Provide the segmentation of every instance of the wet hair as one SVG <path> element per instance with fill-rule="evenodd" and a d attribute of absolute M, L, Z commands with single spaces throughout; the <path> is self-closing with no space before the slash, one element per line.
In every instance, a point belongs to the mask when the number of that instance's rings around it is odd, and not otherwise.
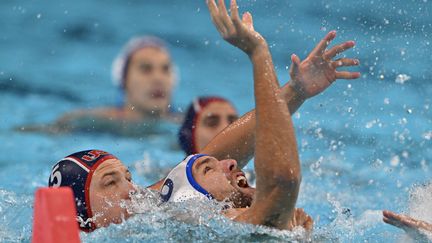
<path fill-rule="evenodd" d="M 145 48 L 156 48 L 168 52 L 168 49 L 166 44 L 163 40 L 153 36 L 143 36 L 139 37 L 135 37 L 129 40 L 120 52 L 113 62 L 112 67 L 112 77 L 114 84 L 123 90 L 126 85 L 126 80 L 127 72 L 130 62 L 131 56 L 138 51 Z"/>
<path fill-rule="evenodd" d="M 190 104 L 188 108 L 182 125 L 178 133 L 178 141 L 182 149 L 187 155 L 194 154 L 198 153 L 196 145 L 195 136 L 195 132 L 198 119 L 199 115 L 205 107 L 214 102 L 225 102 L 231 104 L 229 101 L 221 97 L 215 96 L 203 96 L 197 98 Z"/>
<path fill-rule="evenodd" d="M 77 152 L 67 156 L 59 161 L 53 166 L 51 174 L 49 178 L 48 185 L 50 187 L 61 187 L 65 186 L 71 188 L 74 195 L 77 212 L 77 219 L 80 229 L 88 232 L 94 230 L 95 226 L 92 220 L 93 216 L 90 203 L 90 197 L 89 193 L 92 176 L 97 167 L 105 161 L 111 159 L 118 159 L 114 156 L 104 151 L 98 150 L 87 150 L 83 151 Z"/>

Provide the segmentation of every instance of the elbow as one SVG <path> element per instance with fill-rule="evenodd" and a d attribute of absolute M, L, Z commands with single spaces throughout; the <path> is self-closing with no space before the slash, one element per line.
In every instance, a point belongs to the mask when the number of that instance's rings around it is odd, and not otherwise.
<path fill-rule="evenodd" d="M 281 190 L 290 192 L 297 191 L 299 190 L 302 178 L 301 179 L 301 174 L 298 170 L 297 172 L 293 171 L 289 171 L 288 174 L 279 175 L 275 175 L 275 187 Z"/>

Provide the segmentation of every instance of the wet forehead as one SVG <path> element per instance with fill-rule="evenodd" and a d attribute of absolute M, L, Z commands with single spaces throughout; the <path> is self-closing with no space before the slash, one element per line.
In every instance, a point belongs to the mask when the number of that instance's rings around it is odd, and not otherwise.
<path fill-rule="evenodd" d="M 118 171 L 123 172 L 127 171 L 127 169 L 126 167 L 120 160 L 116 159 L 110 159 L 105 161 L 100 165 L 98 167 L 95 171 L 94 174 L 94 176 L 103 176 L 103 174 L 114 171 Z"/>
<path fill-rule="evenodd" d="M 206 117 L 206 115 L 210 115 L 215 113 L 220 114 L 231 114 L 236 115 L 237 113 L 233 106 L 230 104 L 226 102 L 212 102 L 204 108 L 203 113 Z"/>
<path fill-rule="evenodd" d="M 193 171 L 194 173 L 198 171 L 198 170 L 206 165 L 212 165 L 217 164 L 218 160 L 216 158 L 209 156 L 204 156 L 199 158 L 198 158 L 193 165 Z"/>

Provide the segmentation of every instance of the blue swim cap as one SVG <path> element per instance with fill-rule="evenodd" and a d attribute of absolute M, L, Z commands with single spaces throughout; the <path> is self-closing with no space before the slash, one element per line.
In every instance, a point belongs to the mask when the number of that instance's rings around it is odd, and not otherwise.
<path fill-rule="evenodd" d="M 186 113 L 183 123 L 179 131 L 178 136 L 178 141 L 183 151 L 187 154 L 195 154 L 199 152 L 196 146 L 196 139 L 195 132 L 199 116 L 201 112 L 205 107 L 214 102 L 222 102 L 231 103 L 227 100 L 221 97 L 215 96 L 204 96 L 194 99 L 193 102 L 189 106 Z"/>
<path fill-rule="evenodd" d="M 111 159 L 117 159 L 116 157 L 104 151 L 98 150 L 88 150 L 82 151 L 70 155 L 57 162 L 53 167 L 48 183 L 48 187 L 59 187 L 66 186 L 72 188 L 74 194 L 77 211 L 77 219 L 80 229 L 84 231 L 91 231 L 95 229 L 95 226 L 92 222 L 92 211 L 90 205 L 89 189 L 92 176 L 97 167 L 105 161 Z"/>
<path fill-rule="evenodd" d="M 200 158 L 208 155 L 203 154 L 189 155 L 185 160 L 180 163 L 174 168 L 171 171 L 166 178 L 163 185 L 160 190 L 160 195 L 163 202 L 179 202 L 187 200 L 193 198 L 205 198 L 210 199 L 212 198 L 211 194 L 197 183 L 193 176 L 192 172 L 193 164 Z"/>

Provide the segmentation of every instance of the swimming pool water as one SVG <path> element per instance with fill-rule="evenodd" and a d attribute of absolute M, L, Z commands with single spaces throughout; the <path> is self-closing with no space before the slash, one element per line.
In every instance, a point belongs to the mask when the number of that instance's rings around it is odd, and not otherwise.
<path fill-rule="evenodd" d="M 294 52 L 303 58 L 329 30 L 338 29 L 337 42 L 354 39 L 357 47 L 346 55 L 360 58 L 362 78 L 354 81 L 338 81 L 324 93 L 307 101 L 294 117 L 303 172 L 303 182 L 298 203 L 315 219 L 314 241 L 367 242 L 394 241 L 403 237 L 402 232 L 381 222 L 380 210 L 385 209 L 408 212 L 432 222 L 429 199 L 410 200 L 410 195 L 428 194 L 430 186 L 421 186 L 430 180 L 432 155 L 431 72 L 431 2 L 427 0 L 389 1 L 320 0 L 314 1 L 240 0 L 241 10 L 250 10 L 254 15 L 256 29 L 266 37 L 270 45 L 281 83 L 288 81 L 289 56 Z M 24 124 L 49 123 L 63 113 L 74 109 L 116 104 L 118 95 L 110 80 L 110 64 L 122 45 L 132 36 L 146 34 L 158 35 L 169 43 L 179 76 L 174 98 L 176 107 L 182 110 L 196 95 L 215 94 L 231 99 L 242 114 L 253 107 L 252 71 L 246 56 L 221 40 L 211 23 L 204 1 L 111 0 L 105 1 L 0 1 L 0 238 L 2 242 L 30 241 L 33 194 L 36 188 L 46 185 L 51 166 L 63 156 L 79 150 L 94 148 L 110 151 L 131 167 L 134 179 L 140 186 L 148 185 L 183 158 L 183 153 L 173 146 L 177 127 L 167 126 L 170 132 L 160 135 L 132 137 L 86 132 L 60 135 L 18 132 Z M 147 240 L 151 241 L 208 240 L 278 241 L 292 239 L 289 234 L 230 222 L 213 214 L 195 215 L 201 223 L 183 223 L 170 219 L 176 209 L 162 209 L 148 205 L 152 212 L 141 215 L 120 226 L 113 226 L 82 237 L 83 241 Z M 150 173 L 142 168 L 153 168 L 156 173 Z"/>

